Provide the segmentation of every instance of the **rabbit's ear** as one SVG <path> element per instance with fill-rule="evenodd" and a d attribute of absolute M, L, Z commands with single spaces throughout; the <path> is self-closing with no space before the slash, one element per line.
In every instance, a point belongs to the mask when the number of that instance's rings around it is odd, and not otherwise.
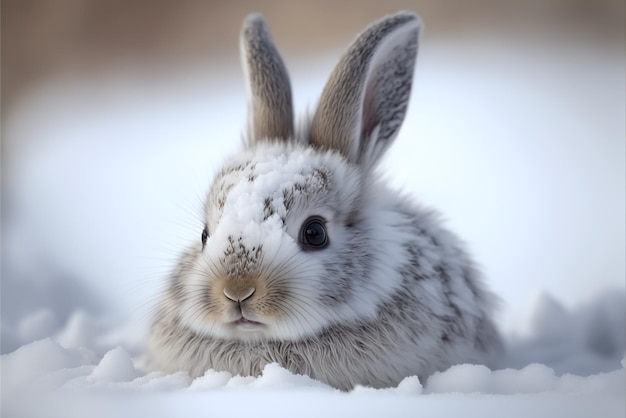
<path fill-rule="evenodd" d="M 249 136 L 248 140 L 253 142 L 263 138 L 282 139 L 287 140 L 293 136 L 293 114 L 291 89 L 288 73 L 280 56 L 272 41 L 265 22 L 262 16 L 257 14 L 251 14 L 244 21 L 240 37 L 240 48 L 242 64 L 248 87 Z"/>
<path fill-rule="evenodd" d="M 421 30 L 421 19 L 411 12 L 401 12 L 394 15 L 388 16 L 373 24 L 359 35 L 338 63 L 325 87 L 311 125 L 309 142 L 322 148 L 338 150 L 350 161 L 369 169 L 378 161 L 395 138 L 404 119 L 410 94 L 417 51 L 419 34 Z"/>

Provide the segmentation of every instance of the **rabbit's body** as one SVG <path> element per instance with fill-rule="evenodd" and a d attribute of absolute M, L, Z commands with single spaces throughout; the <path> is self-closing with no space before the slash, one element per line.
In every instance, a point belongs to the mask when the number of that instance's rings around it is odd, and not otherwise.
<path fill-rule="evenodd" d="M 290 89 L 284 67 L 259 16 L 248 19 L 241 37 L 252 98 L 252 131 L 244 150 L 229 160 L 216 176 L 206 203 L 206 226 L 201 241 L 188 249 L 175 271 L 159 305 L 149 343 L 148 361 L 152 368 L 168 372 L 186 370 L 195 378 L 211 368 L 242 375 L 259 375 L 266 364 L 276 362 L 295 373 L 305 374 L 346 391 L 358 384 L 379 387 L 396 385 L 406 376 L 417 375 L 421 378 L 460 362 L 481 360 L 501 345 L 492 320 L 493 297 L 483 286 L 477 271 L 456 237 L 441 227 L 437 217 L 375 178 L 375 164 L 394 138 L 406 111 L 420 25 L 414 14 L 402 13 L 381 20 L 358 38 L 335 71 L 310 124 L 297 134 L 293 132 Z"/>

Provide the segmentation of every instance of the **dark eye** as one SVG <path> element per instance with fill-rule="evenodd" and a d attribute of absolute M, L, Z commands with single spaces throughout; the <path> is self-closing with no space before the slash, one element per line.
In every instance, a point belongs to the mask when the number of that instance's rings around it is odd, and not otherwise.
<path fill-rule="evenodd" d="M 202 247 L 204 250 L 208 236 L 208 228 L 205 226 L 203 230 L 201 238 L 202 240 Z"/>
<path fill-rule="evenodd" d="M 307 247 L 314 249 L 320 249 L 326 247 L 328 242 L 326 228 L 323 220 L 318 218 L 313 218 L 308 220 L 303 224 L 302 231 L 302 243 Z"/>

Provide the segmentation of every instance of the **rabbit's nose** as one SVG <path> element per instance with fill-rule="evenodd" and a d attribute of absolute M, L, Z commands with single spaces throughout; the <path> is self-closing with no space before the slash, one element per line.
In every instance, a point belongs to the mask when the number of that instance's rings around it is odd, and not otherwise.
<path fill-rule="evenodd" d="M 254 286 L 240 286 L 235 285 L 231 286 L 226 286 L 223 290 L 224 295 L 229 299 L 235 302 L 241 302 L 247 299 L 253 295 L 256 289 Z"/>

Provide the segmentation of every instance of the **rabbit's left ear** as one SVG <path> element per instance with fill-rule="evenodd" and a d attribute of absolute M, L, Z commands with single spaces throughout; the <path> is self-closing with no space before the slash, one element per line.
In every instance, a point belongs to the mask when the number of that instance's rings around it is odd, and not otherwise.
<path fill-rule="evenodd" d="M 324 149 L 338 150 L 350 161 L 361 166 L 367 170 L 373 167 L 396 137 L 405 116 L 410 95 L 421 24 L 420 17 L 409 12 L 402 12 L 388 16 L 375 23 L 360 34 L 338 63 L 325 87 L 311 125 L 309 142 Z"/>
<path fill-rule="evenodd" d="M 240 48 L 242 65 L 247 80 L 249 107 L 249 136 L 248 140 L 253 142 L 264 138 L 288 140 L 293 137 L 293 114 L 291 89 L 289 77 L 283 61 L 273 43 L 265 22 L 260 14 L 251 14 L 244 21 L 240 37 Z"/>

